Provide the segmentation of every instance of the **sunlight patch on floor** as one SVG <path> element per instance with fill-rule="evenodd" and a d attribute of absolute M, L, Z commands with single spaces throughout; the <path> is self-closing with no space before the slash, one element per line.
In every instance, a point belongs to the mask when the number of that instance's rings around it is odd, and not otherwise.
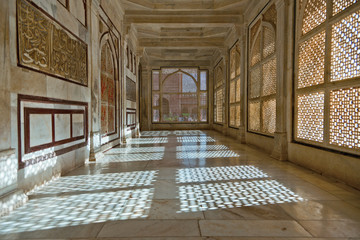
<path fill-rule="evenodd" d="M 235 180 L 248 179 L 265 178 L 269 177 L 268 175 L 256 167 L 252 166 L 244 165 L 246 166 L 235 166 L 213 167 L 191 168 L 178 169 L 176 176 L 176 183 L 192 183 L 214 181 L 222 181 Z"/>
<path fill-rule="evenodd" d="M 295 202 L 304 201 L 304 199 L 293 192 L 291 190 L 275 180 L 254 180 L 256 181 L 232 182 L 216 183 L 179 186 L 180 212 L 192 212 L 212 210 L 250 206 L 254 206 L 272 204 L 288 203 Z"/>

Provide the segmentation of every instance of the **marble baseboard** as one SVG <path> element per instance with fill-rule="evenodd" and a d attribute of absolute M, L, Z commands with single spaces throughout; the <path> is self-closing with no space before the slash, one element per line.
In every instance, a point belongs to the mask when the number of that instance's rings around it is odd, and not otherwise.
<path fill-rule="evenodd" d="M 15 150 L 13 149 L 7 149 L 9 150 L 0 151 L 0 196 L 6 194 L 11 191 L 12 191 L 16 188 L 17 178 L 17 172 L 18 166 L 17 159 L 15 155 Z"/>
<path fill-rule="evenodd" d="M 0 217 L 7 215 L 12 211 L 17 208 L 23 205 L 28 201 L 28 197 L 26 196 L 22 190 L 16 190 L 12 192 L 11 192 L 6 195 L 2 196 L 0 196 Z"/>

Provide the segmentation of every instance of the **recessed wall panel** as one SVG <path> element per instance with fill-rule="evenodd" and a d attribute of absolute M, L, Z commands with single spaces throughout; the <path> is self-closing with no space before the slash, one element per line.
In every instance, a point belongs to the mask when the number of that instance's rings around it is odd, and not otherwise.
<path fill-rule="evenodd" d="M 52 142 L 52 115 L 50 114 L 30 114 L 29 119 L 30 136 L 29 139 L 30 143 L 30 147 L 46 144 Z"/>

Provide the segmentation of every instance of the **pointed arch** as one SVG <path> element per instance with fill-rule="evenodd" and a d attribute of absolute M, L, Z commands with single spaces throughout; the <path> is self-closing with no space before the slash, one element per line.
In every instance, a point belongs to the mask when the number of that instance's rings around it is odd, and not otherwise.
<path fill-rule="evenodd" d="M 207 112 L 207 89 L 200 89 L 200 84 L 201 82 L 206 84 L 207 80 L 197 78 L 202 78 L 200 72 L 204 72 L 197 68 L 167 68 L 165 67 L 160 70 L 152 70 L 152 96 L 153 100 L 152 107 L 153 107 L 152 116 L 153 122 L 167 123 L 188 122 L 203 122 L 207 121 L 207 114 L 203 111 Z"/>
<path fill-rule="evenodd" d="M 118 60 L 116 57 L 116 47 L 112 38 L 111 37 L 109 32 L 105 32 L 102 36 L 100 40 L 100 49 L 99 47 L 100 55 L 100 76 L 99 80 L 100 92 L 100 122 L 101 120 L 100 130 L 102 137 L 108 136 L 117 133 L 117 103 L 118 69 Z"/>

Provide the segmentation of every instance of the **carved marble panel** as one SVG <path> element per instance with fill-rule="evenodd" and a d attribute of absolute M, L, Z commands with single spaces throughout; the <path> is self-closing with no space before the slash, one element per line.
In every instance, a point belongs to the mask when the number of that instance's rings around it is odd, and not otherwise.
<path fill-rule="evenodd" d="M 83 85 L 87 85 L 87 45 L 41 11 L 25 0 L 18 0 L 17 5 L 18 46 L 18 57 L 19 65 L 39 71 Z"/>
<path fill-rule="evenodd" d="M 133 81 L 128 77 L 126 79 L 126 99 L 130 101 L 136 102 L 136 83 Z"/>

